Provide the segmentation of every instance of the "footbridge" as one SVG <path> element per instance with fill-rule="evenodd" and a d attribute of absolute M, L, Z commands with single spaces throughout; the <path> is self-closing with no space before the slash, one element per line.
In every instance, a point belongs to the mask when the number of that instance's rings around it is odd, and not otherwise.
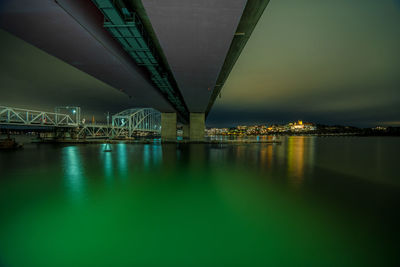
<path fill-rule="evenodd" d="M 57 107 L 55 112 L 40 111 L 9 107 L 4 106 L 0 106 L 0 126 L 6 126 L 9 128 L 16 127 L 27 129 L 33 129 L 39 127 L 54 128 L 54 132 L 68 132 L 70 136 L 79 139 L 86 138 L 127 138 L 148 133 L 158 135 L 161 133 L 161 113 L 155 109 L 149 108 L 128 109 L 112 116 L 111 123 L 86 123 L 80 120 L 81 115 L 79 107 Z M 70 113 L 60 113 L 60 110 L 68 111 Z"/>
<path fill-rule="evenodd" d="M 251 35 L 269 0 L 83 0 L 76 1 L 68 0 L 1 0 L 0 5 L 0 28 L 34 46 L 109 85 L 126 96 L 131 107 L 151 107 L 161 112 L 161 134 L 164 139 L 176 139 L 177 122 L 183 124 L 184 136 L 195 140 L 203 138 L 206 118 L 216 99 L 220 93 L 236 61 Z M 41 124 L 68 124 L 67 119 L 59 121 L 47 114 L 46 122 Z M 110 98 L 109 106 L 118 105 Z M 92 99 L 88 97 L 83 100 L 92 103 Z M 7 100 L 7 94 L 1 100 Z M 108 111 L 107 106 L 101 107 Z"/>

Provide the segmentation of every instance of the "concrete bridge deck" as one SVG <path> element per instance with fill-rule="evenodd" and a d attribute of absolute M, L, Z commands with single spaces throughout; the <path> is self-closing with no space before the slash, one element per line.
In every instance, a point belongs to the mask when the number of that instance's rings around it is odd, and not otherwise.
<path fill-rule="evenodd" d="M 204 1 L 192 0 L 109 0 L 75 1 L 61 0 L 53 1 L 3 0 L 0 4 L 0 28 L 14 35 L 59 59 L 107 84 L 120 93 L 125 95 L 127 100 L 120 104 L 122 109 L 129 107 L 151 107 L 162 112 L 163 130 L 163 139 L 176 139 L 176 123 L 182 123 L 187 130 L 189 137 L 195 140 L 202 139 L 207 115 L 266 6 L 270 0 L 208 0 Z M 103 106 L 103 113 L 109 107 L 119 105 L 110 99 L 109 104 Z M 6 93 L 1 99 L 7 103 L 8 97 Z M 88 97 L 82 101 L 90 102 L 92 98 Z"/>

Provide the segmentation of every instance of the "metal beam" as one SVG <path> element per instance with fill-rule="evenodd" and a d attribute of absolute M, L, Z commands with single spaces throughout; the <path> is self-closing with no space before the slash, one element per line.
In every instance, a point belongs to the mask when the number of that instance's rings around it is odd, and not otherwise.
<path fill-rule="evenodd" d="M 110 1 L 112 0 L 92 0 L 98 8 L 103 14 L 105 19 L 104 26 L 111 34 L 122 46 L 135 61 L 139 66 L 143 66 L 150 75 L 154 84 L 179 113 L 183 121 L 188 120 L 189 114 L 188 109 L 178 88 L 172 83 L 173 78 L 167 75 L 167 69 L 156 53 L 151 39 L 146 33 L 142 22 L 137 14 L 127 8 L 122 0 Z"/>

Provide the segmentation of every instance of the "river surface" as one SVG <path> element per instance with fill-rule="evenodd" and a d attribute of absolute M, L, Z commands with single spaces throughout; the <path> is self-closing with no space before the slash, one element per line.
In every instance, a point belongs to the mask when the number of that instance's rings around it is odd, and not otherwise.
<path fill-rule="evenodd" d="M 400 138 L 378 137 L 330 137 L 294 136 L 281 138 L 282 144 L 247 144 L 211 145 L 197 144 L 183 145 L 154 143 L 150 144 L 112 144 L 112 152 L 105 152 L 103 144 L 77 145 L 51 145 L 27 144 L 22 151 L 0 151 L 0 266 L 399 266 L 400 212 Z"/>

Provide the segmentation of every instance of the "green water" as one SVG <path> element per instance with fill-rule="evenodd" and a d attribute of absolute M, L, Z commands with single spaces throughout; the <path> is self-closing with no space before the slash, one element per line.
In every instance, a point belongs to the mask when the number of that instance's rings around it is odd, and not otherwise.
<path fill-rule="evenodd" d="M 242 144 L 234 145 L 114 144 L 111 152 L 103 152 L 103 145 L 26 145 L 24 151 L 0 152 L 0 266 L 394 266 L 399 265 L 399 222 L 400 187 L 399 164 L 400 138 L 316 137 L 299 137 L 283 138 L 283 144 Z"/>

